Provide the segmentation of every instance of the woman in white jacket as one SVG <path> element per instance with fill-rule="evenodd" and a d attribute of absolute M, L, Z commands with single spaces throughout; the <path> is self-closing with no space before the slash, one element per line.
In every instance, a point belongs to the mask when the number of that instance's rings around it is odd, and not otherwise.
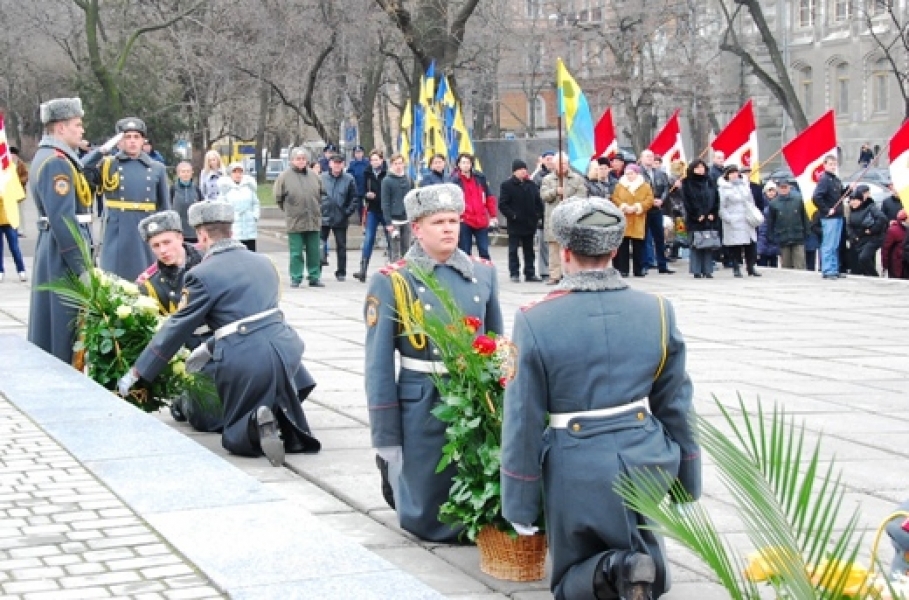
<path fill-rule="evenodd" d="M 757 227 L 749 224 L 749 212 L 756 209 L 749 182 L 742 178 L 738 166 L 730 165 L 725 168 L 722 177 L 717 181 L 720 200 L 719 216 L 722 222 L 722 237 L 723 245 L 729 248 L 734 261 L 734 277 L 742 277 L 741 268 L 743 253 L 749 276 L 761 276 L 755 269 L 756 255 Z"/>
<path fill-rule="evenodd" d="M 260 204 L 257 194 L 257 184 L 254 178 L 245 174 L 245 169 L 240 162 L 230 164 L 228 177 L 222 177 L 218 183 L 220 198 L 232 204 L 234 209 L 235 216 L 232 228 L 233 238 L 240 241 L 251 251 L 256 251 L 257 223 L 260 217 Z"/>

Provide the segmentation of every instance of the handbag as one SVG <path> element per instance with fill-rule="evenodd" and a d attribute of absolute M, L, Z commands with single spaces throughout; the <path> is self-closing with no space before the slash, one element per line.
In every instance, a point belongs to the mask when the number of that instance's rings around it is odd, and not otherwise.
<path fill-rule="evenodd" d="M 720 238 L 718 232 L 714 230 L 705 230 L 703 231 L 693 231 L 691 244 L 693 248 L 701 250 L 720 248 L 721 244 Z"/>
<path fill-rule="evenodd" d="M 756 228 L 764 223 L 764 216 L 762 213 L 754 204 L 749 203 L 747 204 L 746 221 L 750 227 Z"/>

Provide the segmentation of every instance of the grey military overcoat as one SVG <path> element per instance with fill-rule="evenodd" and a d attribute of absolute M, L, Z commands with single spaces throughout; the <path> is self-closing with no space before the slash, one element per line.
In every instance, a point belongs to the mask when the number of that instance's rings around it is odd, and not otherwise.
<path fill-rule="evenodd" d="M 250 323 L 233 334 L 211 342 L 213 358 L 202 371 L 214 380 L 224 408 L 222 446 L 237 455 L 260 456 L 261 452 L 254 440 L 250 440 L 250 416 L 260 405 L 266 405 L 276 412 L 283 408 L 297 431 L 309 431 L 300 402 L 316 384 L 301 363 L 304 345 L 296 331 L 284 322 L 282 313 L 278 312 Z M 213 331 L 244 318 L 278 307 L 280 281 L 276 269 L 268 257 L 248 251 L 239 241 L 223 240 L 211 248 L 201 263 L 186 273 L 182 307 L 170 317 L 140 356 L 135 365 L 142 379 L 153 380 L 177 351 L 189 340 L 195 330 L 204 323 Z"/>
<path fill-rule="evenodd" d="M 692 426 L 692 387 L 685 368 L 685 347 L 671 305 L 652 295 L 630 289 L 614 268 L 598 274 L 566 276 L 558 289 L 542 301 L 516 313 L 513 340 L 519 351 L 515 378 L 506 386 L 502 460 L 503 516 L 513 523 L 534 524 L 544 507 L 547 534 L 553 561 L 551 588 L 557 600 L 596 600 L 593 587 L 594 575 L 606 551 L 628 549 L 649 553 L 657 564 L 656 597 L 669 588 L 668 568 L 662 543 L 653 533 L 638 528 L 643 518 L 627 510 L 613 488 L 619 474 L 643 467 L 658 467 L 677 479 L 696 500 L 700 494 L 700 452 Z M 566 428 L 547 428 L 547 415 L 617 407 L 648 397 L 651 412 L 638 408 L 610 417 L 572 419 Z"/>
<path fill-rule="evenodd" d="M 64 362 L 71 363 L 75 338 L 75 321 L 78 311 L 64 305 L 54 293 L 37 289 L 43 284 L 59 281 L 71 273 L 77 276 L 91 265 L 85 265 L 68 223 L 76 226 L 87 246 L 91 248 L 91 232 L 89 224 L 77 223 L 77 215 L 90 220 L 92 198 L 82 174 L 81 164 L 73 151 L 48 135 L 41 142 L 31 166 L 30 191 L 41 217 L 33 267 L 33 281 L 28 326 L 28 340 Z M 80 188 L 84 191 L 81 202 L 77 193 Z"/>
<path fill-rule="evenodd" d="M 456 542 L 462 529 L 441 523 L 438 518 L 439 507 L 447 501 L 455 470 L 454 464 L 439 474 L 435 472 L 445 440 L 445 424 L 430 413 L 439 401 L 439 394 L 429 374 L 401 367 L 396 374 L 395 355 L 427 361 L 441 361 L 437 352 L 428 341 L 422 349 L 415 348 L 412 337 L 400 336 L 399 321 L 390 275 L 394 272 L 400 272 L 426 312 L 442 312 L 441 303 L 416 278 L 407 266 L 418 264 L 422 269 L 433 272 L 443 286 L 451 290 L 458 305 L 466 315 L 478 317 L 483 322 L 482 331 L 502 333 L 503 325 L 498 299 L 496 272 L 491 263 L 468 256 L 458 249 L 445 265 L 437 263 L 425 255 L 420 244 L 414 244 L 403 260 L 384 269 L 370 279 L 364 311 L 367 326 L 365 380 L 373 448 L 402 446 L 403 463 L 395 505 L 401 527 L 424 540 L 440 542 Z"/>
<path fill-rule="evenodd" d="M 104 162 L 110 161 L 109 174 L 119 174 L 119 185 L 114 189 L 104 189 L 105 215 L 100 260 L 101 268 L 130 281 L 135 280 L 156 258 L 139 233 L 138 224 L 144 218 L 156 212 L 170 209 L 169 186 L 165 166 L 142 152 L 135 160 L 124 153 L 120 153 L 103 159 L 101 168 L 102 176 L 105 171 Z M 92 153 L 86 156 L 85 165 L 90 166 L 98 161 L 99 155 Z M 114 207 L 119 201 L 144 207 L 139 209 Z M 106 183 L 102 177 L 102 186 Z"/>

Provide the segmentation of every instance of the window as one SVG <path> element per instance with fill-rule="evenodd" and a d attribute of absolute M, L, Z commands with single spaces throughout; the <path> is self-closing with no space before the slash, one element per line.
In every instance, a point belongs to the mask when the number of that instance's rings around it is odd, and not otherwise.
<path fill-rule="evenodd" d="M 815 4 L 815 0 L 799 0 L 798 5 L 798 16 L 797 21 L 799 27 L 812 27 L 814 20 Z"/>
<path fill-rule="evenodd" d="M 528 119 L 530 122 L 532 128 L 537 129 L 542 128 L 546 126 L 546 107 L 544 99 L 541 96 L 537 96 L 528 101 Z"/>
<path fill-rule="evenodd" d="M 812 105 L 813 87 L 812 74 L 812 68 L 806 66 L 799 70 L 799 88 L 803 110 L 806 115 L 810 115 L 813 114 Z"/>
<path fill-rule="evenodd" d="M 873 112 L 883 113 L 887 112 L 889 108 L 888 102 L 889 92 L 890 63 L 885 59 L 879 59 L 873 64 L 872 82 Z"/>
<path fill-rule="evenodd" d="M 835 70 L 835 103 L 834 107 L 839 117 L 847 117 L 849 114 L 849 84 L 848 63 L 840 63 Z"/>
<path fill-rule="evenodd" d="M 868 16 L 874 16 L 882 13 L 889 8 L 888 0 L 865 0 L 865 10 Z"/>
<path fill-rule="evenodd" d="M 834 22 L 840 22 L 848 20 L 851 16 L 852 0 L 832 0 L 832 10 L 831 12 Z"/>
<path fill-rule="evenodd" d="M 543 0 L 525 0 L 526 8 L 526 14 L 528 18 L 537 18 L 542 16 L 543 8 Z"/>

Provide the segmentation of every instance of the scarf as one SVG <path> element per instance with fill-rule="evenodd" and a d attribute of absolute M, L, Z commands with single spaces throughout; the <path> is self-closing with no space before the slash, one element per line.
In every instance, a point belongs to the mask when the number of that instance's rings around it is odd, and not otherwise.
<path fill-rule="evenodd" d="M 564 275 L 562 281 L 556 286 L 555 290 L 579 291 L 583 292 L 594 291 L 611 291 L 624 289 L 628 287 L 627 283 L 616 269 L 612 267 L 608 267 L 600 270 L 585 270 L 577 273 Z"/>

